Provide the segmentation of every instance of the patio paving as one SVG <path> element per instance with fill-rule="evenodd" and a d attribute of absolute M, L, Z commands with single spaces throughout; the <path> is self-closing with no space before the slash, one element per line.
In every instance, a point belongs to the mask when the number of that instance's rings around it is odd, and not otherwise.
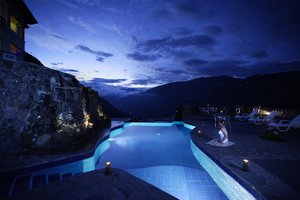
<path fill-rule="evenodd" d="M 298 130 L 285 133 L 281 135 L 285 142 L 278 142 L 260 139 L 259 136 L 265 134 L 267 130 L 267 126 L 263 125 L 254 125 L 247 122 L 231 121 L 231 129 L 229 132 L 229 140 L 236 143 L 234 146 L 228 147 L 217 147 L 206 144 L 207 141 L 219 137 L 218 130 L 215 126 L 213 120 L 205 120 L 197 118 L 190 118 L 185 121 L 196 125 L 198 129 L 201 129 L 200 138 L 195 131 L 192 135 L 198 145 L 203 148 L 222 163 L 226 167 L 257 190 L 266 199 L 300 199 L 300 181 L 298 178 L 300 163 L 300 131 Z M 242 159 L 248 159 L 249 163 L 250 171 L 246 172 L 242 170 Z"/>

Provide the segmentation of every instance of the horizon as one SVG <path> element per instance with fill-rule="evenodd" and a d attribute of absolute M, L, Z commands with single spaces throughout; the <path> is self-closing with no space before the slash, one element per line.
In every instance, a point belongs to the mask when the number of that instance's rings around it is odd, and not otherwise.
<path fill-rule="evenodd" d="M 299 13 L 300 3 L 292 0 L 286 1 L 239 1 L 231 0 L 227 2 L 190 0 L 186 1 L 179 0 L 175 1 L 163 0 L 138 1 L 130 0 L 121 2 L 92 0 L 86 1 L 76 0 L 59 0 L 49 1 L 23 0 L 27 5 L 39 23 L 26 30 L 26 51 L 37 57 L 47 67 L 72 74 L 80 81 L 99 91 L 112 91 L 116 93 L 124 94 L 137 90 L 144 90 L 172 82 L 186 81 L 201 77 L 211 77 L 223 75 L 242 78 L 257 74 L 266 74 L 300 69 L 299 65 L 287 64 L 300 61 L 300 30 Z"/>

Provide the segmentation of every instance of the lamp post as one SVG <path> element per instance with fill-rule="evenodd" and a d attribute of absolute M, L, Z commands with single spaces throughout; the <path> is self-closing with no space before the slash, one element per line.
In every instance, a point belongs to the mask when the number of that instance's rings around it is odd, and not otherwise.
<path fill-rule="evenodd" d="M 106 175 L 110 175 L 112 173 L 111 162 L 106 162 L 105 167 L 105 173 Z"/>
<path fill-rule="evenodd" d="M 197 134 L 198 137 L 200 137 L 201 133 L 201 131 L 202 130 L 198 129 Z"/>
<path fill-rule="evenodd" d="M 247 159 L 243 159 L 243 171 L 249 171 L 249 160 Z"/>

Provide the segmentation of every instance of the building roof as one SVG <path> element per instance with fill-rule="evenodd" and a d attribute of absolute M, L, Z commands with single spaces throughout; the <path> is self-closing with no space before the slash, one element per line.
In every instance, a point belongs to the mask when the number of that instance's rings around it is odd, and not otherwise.
<path fill-rule="evenodd" d="M 13 0 L 13 2 L 18 8 L 21 12 L 24 17 L 25 21 L 26 24 L 29 25 L 35 24 L 39 23 L 37 21 L 27 6 L 24 2 L 23 0 Z"/>

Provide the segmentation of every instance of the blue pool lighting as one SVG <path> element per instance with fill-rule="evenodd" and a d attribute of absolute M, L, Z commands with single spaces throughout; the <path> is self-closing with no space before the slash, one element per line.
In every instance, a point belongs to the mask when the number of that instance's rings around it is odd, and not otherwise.
<path fill-rule="evenodd" d="M 30 173 L 31 176 L 60 174 L 69 173 L 73 174 L 82 173 L 106 167 L 107 161 L 112 162 L 112 167 L 122 169 L 143 180 L 180 199 L 240 199 L 251 200 L 256 198 L 249 192 L 231 176 L 223 170 L 219 163 L 217 164 L 205 153 L 197 147 L 191 139 L 190 133 L 196 126 L 181 122 L 174 122 L 170 123 L 164 122 L 130 122 L 112 129 L 108 138 L 97 146 L 93 154 L 86 158 L 54 167 L 41 170 Z"/>

